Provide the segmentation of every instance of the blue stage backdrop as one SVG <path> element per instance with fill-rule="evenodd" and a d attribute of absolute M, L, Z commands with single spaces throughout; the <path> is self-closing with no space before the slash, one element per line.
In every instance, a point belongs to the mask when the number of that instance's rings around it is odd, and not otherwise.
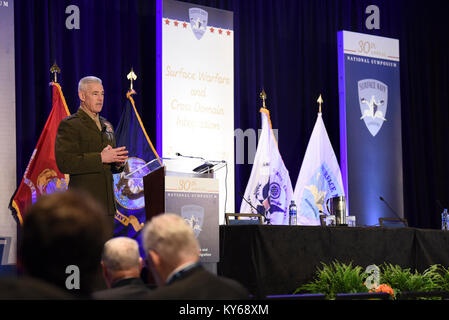
<path fill-rule="evenodd" d="M 348 205 L 349 215 L 356 215 L 357 225 L 377 225 L 379 217 L 403 217 L 403 192 L 401 114 L 399 59 L 399 40 L 351 32 L 341 31 L 338 35 L 339 79 L 340 103 L 340 154 L 342 174 Z"/>
<path fill-rule="evenodd" d="M 340 153 L 339 137 L 337 34 L 341 29 L 399 39 L 401 56 L 401 89 L 404 183 L 404 212 L 411 226 L 426 227 L 439 227 L 441 209 L 437 203 L 437 199 L 445 206 L 449 206 L 448 128 L 449 114 L 449 44 L 447 40 L 449 1 L 431 0 L 426 1 L 410 0 L 185 0 L 184 2 L 234 11 L 234 42 L 235 46 L 234 79 L 235 128 L 259 130 L 260 124 L 260 93 L 263 87 L 267 93 L 273 129 L 278 129 L 279 149 L 294 184 L 316 119 L 316 99 L 321 92 L 324 100 L 323 109 L 328 134 L 337 157 Z M 116 128 L 125 102 L 129 81 L 125 78 L 132 66 L 138 77 L 134 87 L 138 94 L 135 102 L 152 142 L 156 142 L 156 0 L 60 0 L 56 1 L 22 0 L 14 2 L 15 26 L 15 45 L 17 178 L 21 179 L 51 109 L 50 69 L 55 59 L 62 70 L 58 80 L 62 87 L 69 108 L 72 113 L 78 109 L 77 83 L 82 75 L 95 74 L 104 80 L 105 94 L 105 106 L 102 113 Z M 252 168 L 246 141 L 244 163 L 235 165 L 235 207 L 238 208 Z M 374 3 L 380 10 L 380 29 L 367 29 L 365 22 L 369 15 L 364 10 Z M 65 21 L 72 15 L 66 12 L 67 7 L 77 5 L 80 13 L 80 29 L 68 29 Z M 389 105 L 384 125 L 375 137 L 382 135 L 389 121 Z M 12 165 L 3 169 L 7 172 L 15 171 Z"/>

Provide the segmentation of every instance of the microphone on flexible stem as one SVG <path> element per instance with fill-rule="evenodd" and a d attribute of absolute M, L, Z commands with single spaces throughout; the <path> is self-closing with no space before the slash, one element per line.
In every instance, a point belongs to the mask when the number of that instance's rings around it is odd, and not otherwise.
<path fill-rule="evenodd" d="M 243 200 L 253 209 L 259 214 L 261 214 L 264 218 L 268 225 L 270 224 L 270 219 L 266 217 L 265 207 L 264 209 L 264 213 L 260 213 L 258 209 L 253 206 L 244 196 L 240 191 L 239 193 L 242 197 Z"/>
<path fill-rule="evenodd" d="M 391 211 L 392 211 L 397 218 L 401 220 L 403 220 L 403 218 L 399 217 L 399 216 L 393 209 L 385 199 L 381 196 L 379 196 L 379 199 L 387 205 L 390 210 Z"/>
<path fill-rule="evenodd" d="M 183 155 L 178 152 L 176 152 L 175 155 L 181 157 L 187 158 L 198 159 L 206 161 L 205 160 L 204 158 L 195 156 Z"/>

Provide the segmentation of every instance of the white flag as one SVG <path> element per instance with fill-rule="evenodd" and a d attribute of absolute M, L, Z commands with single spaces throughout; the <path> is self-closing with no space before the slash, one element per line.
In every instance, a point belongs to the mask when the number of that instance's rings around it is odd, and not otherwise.
<path fill-rule="evenodd" d="M 293 190 L 289 174 L 282 160 L 272 128 L 269 116 L 269 111 L 265 108 L 261 108 L 262 130 L 256 152 L 252 170 L 245 192 L 244 197 L 247 201 L 251 203 L 252 207 L 243 199 L 240 208 L 240 213 L 256 213 L 265 214 L 269 219 L 271 224 L 288 224 L 288 208 L 293 194 Z"/>
<path fill-rule="evenodd" d="M 320 225 L 319 215 L 328 213 L 325 205 L 328 198 L 339 196 L 344 196 L 344 191 L 341 173 L 339 165 L 325 128 L 321 113 L 318 113 L 318 117 L 311 136 L 301 167 L 294 191 L 293 199 L 297 205 L 298 211 L 297 223 L 300 225 Z"/>

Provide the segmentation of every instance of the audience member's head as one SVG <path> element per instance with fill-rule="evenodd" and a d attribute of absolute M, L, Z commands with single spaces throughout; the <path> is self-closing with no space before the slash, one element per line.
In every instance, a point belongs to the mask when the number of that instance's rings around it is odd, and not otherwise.
<path fill-rule="evenodd" d="M 30 208 L 25 219 L 19 246 L 19 258 L 25 274 L 48 282 L 63 288 L 67 288 L 67 282 L 69 275 L 75 275 L 76 267 L 79 271 L 79 290 L 71 290 L 76 294 L 84 295 L 91 293 L 94 280 L 100 273 L 100 261 L 104 243 L 112 233 L 111 226 L 106 220 L 106 214 L 88 194 L 69 191 L 61 193 L 56 193 L 40 197 Z"/>
<path fill-rule="evenodd" d="M 158 285 L 163 285 L 171 272 L 180 266 L 187 263 L 199 261 L 199 255 L 200 249 L 199 244 L 192 229 L 185 220 L 177 215 L 168 213 L 156 216 L 144 227 L 143 234 L 144 247 L 148 257 L 150 268 Z"/>
<path fill-rule="evenodd" d="M 110 288 L 115 281 L 127 278 L 139 278 L 142 267 L 142 259 L 139 253 L 139 244 L 133 239 L 125 237 L 118 237 L 109 240 L 105 243 L 103 251 L 101 265 L 102 265 L 103 273 L 107 286 Z"/>

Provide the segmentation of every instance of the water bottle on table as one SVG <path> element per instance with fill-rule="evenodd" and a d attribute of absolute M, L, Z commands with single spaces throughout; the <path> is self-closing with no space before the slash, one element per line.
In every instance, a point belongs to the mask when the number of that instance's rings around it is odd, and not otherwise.
<path fill-rule="evenodd" d="M 297 225 L 297 207 L 294 201 L 292 200 L 290 205 L 289 206 L 289 225 Z"/>
<path fill-rule="evenodd" d="M 444 209 L 442 213 L 442 220 L 441 218 L 442 224 L 442 228 L 440 229 L 444 230 L 448 230 L 448 209 Z"/>

